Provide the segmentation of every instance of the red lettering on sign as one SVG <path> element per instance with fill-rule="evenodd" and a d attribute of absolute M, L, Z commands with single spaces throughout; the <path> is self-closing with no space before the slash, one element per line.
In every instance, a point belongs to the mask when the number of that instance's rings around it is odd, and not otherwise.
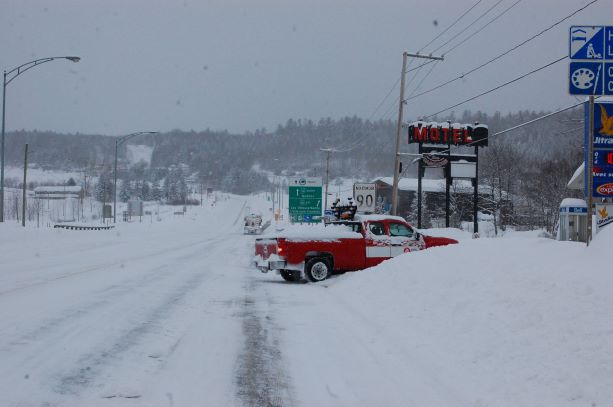
<path fill-rule="evenodd" d="M 462 133 L 463 133 L 462 129 L 456 128 L 454 128 L 452 133 L 453 135 L 453 142 L 454 144 L 458 144 L 462 139 Z"/>
<path fill-rule="evenodd" d="M 420 142 L 424 142 L 427 141 L 427 128 L 424 126 L 420 127 L 422 128 L 414 127 L 413 138 L 413 140 L 416 140 Z"/>
<path fill-rule="evenodd" d="M 613 183 L 608 183 L 606 184 L 601 185 L 597 188 L 597 192 L 602 195 L 613 195 Z"/>
<path fill-rule="evenodd" d="M 439 132 L 437 127 L 431 127 L 430 130 L 430 141 L 434 142 L 438 142 L 439 140 Z"/>
<path fill-rule="evenodd" d="M 443 141 L 444 143 L 448 143 L 449 141 L 449 131 L 450 129 L 446 127 L 442 127 L 441 129 L 443 134 Z"/>

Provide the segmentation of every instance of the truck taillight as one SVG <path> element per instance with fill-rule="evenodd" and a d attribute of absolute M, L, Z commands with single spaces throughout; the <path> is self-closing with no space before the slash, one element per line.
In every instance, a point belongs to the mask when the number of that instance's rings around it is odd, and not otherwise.
<path fill-rule="evenodd" d="M 283 248 L 280 246 L 278 246 L 277 249 L 277 254 L 280 255 L 283 253 Z"/>

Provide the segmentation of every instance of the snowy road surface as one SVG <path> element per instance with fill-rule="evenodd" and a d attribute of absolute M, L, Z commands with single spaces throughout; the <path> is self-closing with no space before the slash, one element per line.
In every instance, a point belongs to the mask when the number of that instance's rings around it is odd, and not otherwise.
<path fill-rule="evenodd" d="M 275 274 L 263 275 L 250 267 L 254 237 L 242 235 L 241 211 L 245 206 L 245 198 L 232 198 L 213 207 L 196 208 L 184 216 L 152 223 L 120 224 L 116 230 L 93 232 L 3 227 L 0 240 L 0 406 L 420 406 L 607 405 L 613 398 L 613 332 L 610 323 L 613 307 L 610 298 L 611 278 L 601 273 L 587 280 L 558 270 L 563 282 L 548 281 L 552 275 L 536 260 L 534 268 L 495 282 L 496 261 L 487 260 L 482 271 L 460 252 L 460 246 L 411 254 L 411 264 L 423 264 L 414 270 L 399 258 L 375 271 L 339 275 L 321 284 L 288 284 Z M 572 263 L 582 247 L 546 241 L 542 248 L 559 257 L 553 264 Z M 451 256 L 474 270 L 450 270 L 444 259 Z M 496 254 L 496 240 L 463 243 L 467 247 L 486 243 L 486 250 Z M 536 240 L 517 241 L 516 246 L 529 251 Z M 429 264 L 433 273 L 417 273 Z M 522 261 L 508 257 L 514 268 Z M 248 202 L 255 209 L 259 202 Z"/>

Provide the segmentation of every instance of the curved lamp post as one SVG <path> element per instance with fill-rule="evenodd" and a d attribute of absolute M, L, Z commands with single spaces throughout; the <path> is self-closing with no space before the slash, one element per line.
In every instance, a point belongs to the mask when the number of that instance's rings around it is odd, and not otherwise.
<path fill-rule="evenodd" d="M 142 132 L 137 132 L 129 134 L 124 136 L 118 137 L 115 140 L 115 146 L 114 169 L 114 185 L 113 196 L 114 194 L 113 201 L 113 223 L 116 223 L 116 206 L 117 184 L 117 173 L 118 151 L 118 147 L 125 142 L 131 138 L 139 135 L 148 134 L 157 134 L 157 131 L 140 131 Z"/>
<path fill-rule="evenodd" d="M 9 71 L 4 71 L 3 88 L 2 128 L 1 131 L 1 155 L 0 178 L 0 222 L 4 222 L 4 177 L 5 155 L 5 122 L 6 100 L 6 86 L 18 76 L 28 70 L 44 63 L 52 61 L 56 59 L 66 59 L 75 63 L 80 61 L 80 57 L 74 56 L 62 56 L 58 57 L 50 57 L 37 59 L 23 64 Z"/>

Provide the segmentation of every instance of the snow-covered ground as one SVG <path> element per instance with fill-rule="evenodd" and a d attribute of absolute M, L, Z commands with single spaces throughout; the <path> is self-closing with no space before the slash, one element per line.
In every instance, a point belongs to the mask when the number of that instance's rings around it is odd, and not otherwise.
<path fill-rule="evenodd" d="M 457 230 L 431 230 L 424 233 L 452 236 L 461 244 L 402 255 L 370 270 L 338 275 L 320 284 L 287 283 L 275 274 L 262 274 L 251 267 L 254 237 L 242 234 L 242 219 L 246 210 L 270 216 L 269 205 L 261 196 L 241 197 L 231 196 L 212 205 L 190 208 L 184 217 L 161 211 L 162 222 L 120 223 L 111 231 L 73 231 L 31 227 L 21 228 L 14 223 L 0 224 L 0 406 L 405 406 L 605 406 L 613 400 L 613 298 L 610 293 L 613 282 L 608 252 L 613 246 L 613 227 L 601 233 L 589 248 L 581 244 L 539 238 L 533 233 L 514 233 L 498 239 L 472 239 L 468 233 Z"/>

